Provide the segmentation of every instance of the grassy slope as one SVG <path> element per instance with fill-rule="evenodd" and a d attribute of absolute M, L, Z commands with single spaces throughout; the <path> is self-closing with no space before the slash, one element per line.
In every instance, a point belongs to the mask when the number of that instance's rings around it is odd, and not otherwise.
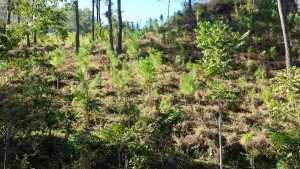
<path fill-rule="evenodd" d="M 188 157 L 196 164 L 203 164 L 209 168 L 217 167 L 217 163 L 216 159 L 217 155 L 218 137 L 217 114 L 218 108 L 217 103 L 207 98 L 204 79 L 201 80 L 199 89 L 192 96 L 187 96 L 186 102 L 178 92 L 178 88 L 182 72 L 187 71 L 183 66 L 174 66 L 173 61 L 177 53 L 175 44 L 163 44 L 161 35 L 151 31 L 142 38 L 143 54 L 150 43 L 150 38 L 153 38 L 155 42 L 154 47 L 164 52 L 164 63 L 157 74 L 157 89 L 158 93 L 149 96 L 139 84 L 136 77 L 137 71 L 137 61 L 130 61 L 129 64 L 133 70 L 132 76 L 132 82 L 129 88 L 127 101 L 137 105 L 141 110 L 142 116 L 147 117 L 156 117 L 155 111 L 155 107 L 160 101 L 163 96 L 170 93 L 174 95 L 174 106 L 180 109 L 183 118 L 182 121 L 172 128 L 175 134 L 166 143 L 176 144 L 178 148 L 177 152 L 185 157 L 190 152 L 198 150 L 203 150 L 203 155 L 200 159 Z M 236 108 L 231 110 L 225 109 L 226 113 L 224 120 L 224 130 L 223 137 L 225 154 L 229 155 L 225 160 L 228 165 L 231 160 L 238 160 L 241 152 L 264 149 L 269 146 L 266 141 L 267 137 L 267 133 L 260 126 L 277 122 L 270 118 L 269 113 L 263 105 L 261 94 L 262 84 L 255 79 L 254 72 L 259 66 L 267 71 L 267 79 L 271 78 L 277 70 L 284 68 L 284 62 L 283 57 L 276 57 L 276 59 L 263 59 L 258 56 L 263 49 L 268 50 L 259 44 L 254 49 L 250 56 L 247 56 L 245 47 L 237 56 L 235 61 L 240 67 L 232 72 L 232 79 L 225 81 L 228 88 L 239 87 L 238 77 L 245 76 L 247 80 L 247 86 L 241 93 Z M 96 44 L 93 48 L 90 70 L 94 75 L 98 73 L 101 77 L 101 85 L 99 89 L 99 93 L 98 102 L 101 106 L 99 115 L 96 115 L 93 127 L 94 131 L 98 131 L 101 128 L 106 128 L 120 120 L 119 112 L 123 105 L 117 95 L 118 89 L 111 86 L 110 80 L 111 76 L 109 71 L 105 71 L 105 66 L 109 64 L 104 51 L 103 45 Z M 58 90 L 65 91 L 69 91 L 70 86 L 77 83 L 74 77 L 76 70 L 76 65 L 74 59 L 74 50 L 71 42 L 69 40 L 64 44 L 57 44 L 63 52 L 65 57 L 66 63 L 64 70 L 66 77 L 62 82 L 63 86 Z M 187 44 L 186 55 L 187 59 L 198 60 L 201 56 L 201 51 L 197 49 L 194 42 L 196 35 L 192 30 L 195 26 L 196 19 L 183 15 L 178 17 L 182 17 L 188 30 L 188 35 L 184 38 L 177 37 L 176 41 Z M 267 46 L 276 46 L 279 50 L 279 55 L 283 56 L 283 50 L 280 36 L 272 35 L 268 38 L 266 34 Z M 247 146 L 240 145 L 239 141 L 243 135 L 251 130 L 254 134 L 254 137 Z M 246 67 L 247 57 L 250 57 L 254 63 L 253 69 L 249 72 Z M 45 48 L 44 44 L 39 47 L 35 46 L 29 50 L 35 52 L 40 47 L 42 52 Z M 175 31 L 176 27 L 170 22 L 164 26 Z M 256 92 L 252 97 L 247 94 L 250 89 L 254 89 Z M 197 74 L 200 80 L 203 76 L 201 70 Z M 257 32 L 264 28 L 259 27 Z M 233 21 L 230 25 L 235 26 Z M 48 43 L 52 46 L 52 41 Z"/>

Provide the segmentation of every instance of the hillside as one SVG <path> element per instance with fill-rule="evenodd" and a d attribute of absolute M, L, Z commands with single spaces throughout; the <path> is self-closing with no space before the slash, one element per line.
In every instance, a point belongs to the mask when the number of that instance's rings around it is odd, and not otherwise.
<path fill-rule="evenodd" d="M 104 27 L 100 30 L 96 26 L 96 41 L 90 42 L 90 35 L 80 36 L 81 47 L 77 55 L 75 51 L 75 34 L 71 33 L 63 41 L 59 36 L 51 35 L 38 39 L 39 43 L 27 48 L 25 38 L 17 46 L 1 57 L 0 108 L 0 129 L 1 159 L 4 159 L 8 130 L 13 129 L 9 146 L 9 168 L 101 168 L 166 169 L 219 168 L 220 126 L 224 168 L 265 168 L 300 168 L 300 105 L 300 21 L 299 11 L 289 23 L 294 68 L 289 69 L 290 74 L 285 71 L 285 51 L 276 3 L 270 1 L 258 1 L 254 4 L 241 1 L 227 1 L 221 4 L 215 1 L 205 4 L 193 4 L 193 11 L 178 12 L 159 27 L 154 22 L 144 29 L 136 30 L 125 24 L 123 32 L 123 53 L 119 55 L 109 49 L 109 27 Z"/>

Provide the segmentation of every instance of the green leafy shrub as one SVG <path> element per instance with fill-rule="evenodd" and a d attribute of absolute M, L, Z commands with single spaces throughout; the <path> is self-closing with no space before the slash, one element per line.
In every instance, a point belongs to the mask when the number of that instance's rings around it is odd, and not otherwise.
<path fill-rule="evenodd" d="M 17 46 L 21 39 L 20 34 L 21 34 L 20 29 L 14 29 L 10 26 L 5 29 L 7 30 L 0 28 L 0 58 L 9 51 L 16 47 L 18 47 Z"/>
<path fill-rule="evenodd" d="M 215 80 L 217 81 L 208 81 L 206 82 L 209 89 L 207 95 L 213 99 L 218 101 L 221 102 L 228 102 L 234 104 L 237 100 L 238 99 L 237 95 L 239 91 L 238 89 L 230 89 L 226 88 L 224 84 L 219 80 Z"/>
<path fill-rule="evenodd" d="M 199 28 L 197 30 L 197 36 L 196 43 L 198 48 L 202 49 L 204 56 L 202 60 L 202 65 L 205 75 L 213 75 L 226 76 L 228 71 L 232 69 L 231 64 L 231 60 L 236 52 L 244 43 L 245 38 L 249 35 L 249 31 L 243 35 L 241 35 L 238 33 L 233 33 L 228 36 L 229 26 L 220 21 L 217 21 L 213 23 L 207 22 L 199 22 L 198 24 Z"/>
<path fill-rule="evenodd" d="M 276 158 L 277 166 L 279 168 L 300 168 L 300 153 L 300 134 L 299 130 L 300 122 L 300 108 L 298 99 L 300 95 L 300 69 L 296 67 L 292 67 L 287 70 L 283 70 L 278 72 L 275 77 L 271 79 L 274 93 L 270 94 L 271 106 L 269 106 L 271 113 L 272 118 L 279 121 L 279 124 L 275 125 L 269 125 L 264 128 L 270 133 L 269 140 L 272 146 L 270 149 L 269 153 Z"/>

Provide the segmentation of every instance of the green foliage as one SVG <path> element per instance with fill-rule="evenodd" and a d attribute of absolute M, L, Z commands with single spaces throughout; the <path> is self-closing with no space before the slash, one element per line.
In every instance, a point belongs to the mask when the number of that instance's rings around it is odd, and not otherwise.
<path fill-rule="evenodd" d="M 115 69 L 112 72 L 112 78 L 111 80 L 112 84 L 120 88 L 120 93 L 124 96 L 130 82 L 131 76 L 130 78 L 131 71 L 130 67 L 127 65 L 126 61 L 123 61 L 122 65 L 122 69 L 121 70 Z"/>
<path fill-rule="evenodd" d="M 42 38 L 49 33 L 53 33 L 57 34 L 64 40 L 68 35 L 67 29 L 64 23 L 67 21 L 66 12 L 66 6 L 59 6 L 59 0 L 46 1 L 44 0 L 37 0 L 33 2 L 20 0 L 11 1 L 13 6 L 12 11 L 13 15 L 17 16 L 21 16 L 21 22 L 16 26 L 18 30 L 18 34 L 19 38 L 23 38 L 25 34 L 26 35 L 35 32 L 38 38 Z"/>
<path fill-rule="evenodd" d="M 154 76 L 155 66 L 152 59 L 149 57 L 145 57 L 147 58 L 140 58 L 138 63 L 139 71 L 139 72 L 138 76 L 141 84 L 147 86 L 151 85 L 151 83 L 155 80 Z"/>
<path fill-rule="evenodd" d="M 300 135 L 299 131 L 300 121 L 300 107 L 297 98 L 299 97 L 300 85 L 300 69 L 296 67 L 293 67 L 286 70 L 279 71 L 271 80 L 274 93 L 268 95 L 268 99 L 271 100 L 269 108 L 270 108 L 272 118 L 277 120 L 280 122 L 278 125 L 274 125 L 266 126 L 265 128 L 270 134 L 269 141 L 273 147 L 270 151 L 270 155 L 275 156 L 277 161 L 277 167 L 281 169 L 282 168 L 300 168 L 299 158 L 300 160 Z"/>
<path fill-rule="evenodd" d="M 276 47 L 272 46 L 274 47 L 272 47 L 269 49 L 270 55 L 271 58 L 274 59 L 276 57 L 277 53 Z"/>
<path fill-rule="evenodd" d="M 176 55 L 174 62 L 175 65 L 180 65 L 184 64 L 184 58 L 182 56 L 178 55 Z"/>
<path fill-rule="evenodd" d="M 247 49 L 247 53 L 248 57 L 250 57 L 253 51 L 253 46 L 249 46 Z"/>
<path fill-rule="evenodd" d="M 126 165 L 126 162 L 130 167 L 131 168 L 143 168 L 150 169 L 153 162 L 152 161 L 153 155 L 151 158 L 151 154 L 150 149 L 147 144 L 148 143 L 141 144 L 143 143 L 140 143 L 135 139 L 137 135 L 139 125 L 140 121 L 137 121 L 134 125 L 126 127 L 124 124 L 114 124 L 108 129 L 104 130 L 100 130 L 100 137 L 107 142 L 107 146 L 108 146 L 112 149 L 116 149 L 116 158 L 118 162 L 116 162 L 116 166 L 122 166 Z"/>
<path fill-rule="evenodd" d="M 91 9 L 87 8 L 83 8 L 85 9 L 79 9 L 79 18 L 80 28 L 79 26 L 80 34 L 82 35 L 86 35 L 91 32 L 91 28 L 92 24 L 91 19 L 91 13 L 92 13 Z M 67 19 L 66 24 L 67 26 L 69 31 L 74 32 L 76 31 L 75 15 L 74 8 L 69 9 L 66 13 L 68 20 Z"/>
<path fill-rule="evenodd" d="M 251 99 L 251 103 L 252 107 L 256 106 L 253 104 L 255 104 L 255 100 L 254 100 L 256 92 L 255 88 L 253 88 L 249 90 L 248 93 L 248 97 L 249 95 Z"/>
<path fill-rule="evenodd" d="M 262 91 L 262 97 L 264 104 L 268 105 L 270 103 L 272 94 L 272 88 L 268 87 L 265 87 Z"/>
<path fill-rule="evenodd" d="M 174 98 L 175 97 L 171 94 L 167 94 L 169 95 L 165 95 L 163 96 L 159 106 L 160 111 L 163 112 L 167 112 L 169 110 L 174 108 L 172 104 L 172 102 Z"/>
<path fill-rule="evenodd" d="M 279 169 L 283 169 L 288 168 L 295 169 L 300 167 L 300 161 L 299 163 L 300 156 L 299 152 L 300 150 L 300 134 L 299 129 L 288 130 L 282 131 L 278 131 L 278 129 L 273 128 L 269 126 L 266 126 L 265 129 L 269 132 L 270 132 L 269 140 L 275 150 L 271 149 L 268 153 L 270 153 L 271 156 L 275 156 L 276 157 L 277 167 Z"/>
<path fill-rule="evenodd" d="M 109 49 L 108 49 L 106 53 L 107 56 L 110 62 L 110 70 L 112 71 L 117 68 L 117 65 L 118 67 L 120 61 L 119 60 L 117 57 L 116 53 L 113 51 Z"/>
<path fill-rule="evenodd" d="M 240 140 L 241 145 L 247 145 L 249 142 L 253 137 L 253 132 L 248 132 L 250 133 L 246 133 Z"/>
<path fill-rule="evenodd" d="M 266 71 L 262 68 L 258 68 L 255 72 L 254 74 L 256 78 L 256 80 L 261 82 L 262 83 L 266 77 Z"/>
<path fill-rule="evenodd" d="M 175 47 L 177 50 L 177 54 L 181 56 L 186 57 L 188 52 L 187 47 L 188 49 L 187 44 L 179 42 L 178 41 L 175 45 Z"/>
<path fill-rule="evenodd" d="M 149 48 L 148 51 L 149 57 L 152 61 L 154 65 L 155 69 L 158 69 L 162 63 L 162 57 L 163 53 L 153 48 Z"/>
<path fill-rule="evenodd" d="M 200 10 L 198 8 L 195 13 L 196 19 L 197 24 L 200 20 L 201 14 L 202 14 Z"/>
<path fill-rule="evenodd" d="M 192 74 L 196 75 L 196 74 L 201 68 L 198 64 L 194 63 L 193 64 L 190 60 L 186 63 L 185 67 L 186 65 L 186 69 L 190 70 Z"/>
<path fill-rule="evenodd" d="M 166 39 L 168 44 L 174 44 L 176 40 L 176 32 L 171 31 L 167 31 L 166 35 Z"/>
<path fill-rule="evenodd" d="M 272 81 L 274 85 L 274 91 L 278 93 L 279 94 L 292 94 L 290 93 L 296 94 L 300 92 L 300 69 L 296 67 L 295 67 L 288 69 L 288 71 L 284 70 L 283 70 L 277 73 L 275 77 L 272 80 Z"/>
<path fill-rule="evenodd" d="M 249 35 L 249 31 L 243 35 L 237 33 L 233 33 L 228 36 L 229 26 L 220 21 L 217 21 L 213 23 L 207 22 L 199 22 L 198 24 L 199 28 L 197 30 L 197 38 L 196 43 L 198 48 L 202 49 L 204 56 L 202 60 L 202 65 L 205 75 L 210 75 L 227 76 L 228 71 L 232 70 L 231 64 L 231 60 L 236 52 L 244 43 L 245 38 Z"/>
<path fill-rule="evenodd" d="M 63 62 L 63 57 L 62 53 L 60 49 L 57 49 L 55 50 L 49 54 L 50 60 L 50 64 L 52 65 L 57 69 L 59 69 L 61 66 Z"/>
<path fill-rule="evenodd" d="M 0 29 L 0 58 L 1 58 L 10 50 L 16 47 L 18 47 L 17 46 L 21 39 L 20 36 L 20 29 L 14 29 L 10 27 L 7 27 L 6 30 L 1 28 Z"/>
<path fill-rule="evenodd" d="M 298 13 L 296 14 L 295 15 L 295 20 L 294 18 L 295 25 L 299 27 L 300 25 L 300 14 Z"/>
<path fill-rule="evenodd" d="M 237 95 L 239 91 L 240 90 L 234 89 L 227 89 L 223 83 L 219 80 L 215 80 L 217 81 L 207 81 L 206 84 L 209 89 L 207 95 L 213 99 L 216 100 L 223 102 L 228 102 L 232 103 L 236 102 L 237 98 L 238 98 Z"/>
<path fill-rule="evenodd" d="M 274 118 L 279 119 L 284 122 L 289 119 L 291 118 L 297 122 L 295 123 L 300 123 L 298 105 L 297 97 L 299 96 L 300 86 L 300 69 L 296 67 L 294 67 L 287 70 L 289 71 L 283 70 L 277 73 L 275 77 L 271 80 L 273 84 L 272 88 L 277 97 L 272 100 L 271 113 Z M 285 100 L 280 100 L 280 98 L 284 99 Z"/>
<path fill-rule="evenodd" d="M 96 97 L 97 92 L 97 88 L 100 84 L 100 78 L 98 74 L 97 76 L 93 78 L 90 76 L 88 71 L 89 61 L 87 49 L 83 48 L 80 48 L 80 50 L 77 56 L 77 60 L 79 64 L 79 67 L 76 76 L 79 82 L 79 84 L 75 86 L 72 87 L 72 92 L 74 95 L 74 99 L 73 97 L 72 103 L 75 107 L 78 114 L 80 118 L 84 117 L 85 127 L 86 128 L 90 127 L 89 126 L 90 118 L 92 112 L 98 111 L 99 106 L 98 105 L 95 99 Z"/>
<path fill-rule="evenodd" d="M 252 29 L 255 21 L 255 15 L 256 8 L 255 3 L 253 3 L 248 0 L 244 1 L 235 1 L 235 13 L 234 17 L 236 22 L 237 22 L 240 30 L 243 30 Z"/>
<path fill-rule="evenodd" d="M 125 85 L 124 81 L 122 79 L 120 74 L 118 70 L 117 71 L 116 69 L 112 71 L 112 79 L 111 80 L 112 84 L 118 86 L 119 88 L 123 88 Z"/>
<path fill-rule="evenodd" d="M 238 80 L 239 80 L 239 86 L 242 90 L 246 90 L 245 89 L 247 86 L 247 80 L 245 76 L 241 76 Z"/>
<path fill-rule="evenodd" d="M 259 58 L 260 57 L 263 59 L 265 59 L 267 54 L 267 52 L 268 51 L 264 50 L 259 54 Z"/>
<path fill-rule="evenodd" d="M 249 73 L 253 68 L 253 61 L 250 59 L 248 59 L 246 63 L 246 66 Z"/>
<path fill-rule="evenodd" d="M 54 76 L 56 80 L 57 86 L 57 90 L 59 87 L 59 78 L 61 78 L 62 74 L 62 65 L 64 61 L 63 58 L 62 51 L 61 53 L 60 49 L 57 49 L 53 51 L 49 54 L 50 59 L 50 63 L 53 67 L 54 65 L 55 71 Z"/>
<path fill-rule="evenodd" d="M 127 52 L 128 57 L 132 59 L 137 58 L 141 51 L 140 46 L 141 32 L 137 31 L 127 31 L 125 35 L 125 41 L 127 45 L 127 49 L 126 54 Z"/>
<path fill-rule="evenodd" d="M 33 1 L 13 0 L 12 11 L 12 25 L 0 31 L 0 137 L 5 138 L 8 120 L 14 121 L 11 149 L 19 149 L 10 154 L 9 168 L 126 168 L 141 169 L 164 168 L 216 168 L 216 155 L 215 132 L 208 134 L 203 133 L 205 126 L 209 128 L 214 127 L 214 122 L 206 119 L 215 119 L 214 115 L 208 114 L 202 117 L 203 124 L 197 124 L 199 115 L 213 111 L 217 104 L 224 115 L 230 105 L 240 103 L 242 108 L 231 113 L 223 119 L 225 123 L 223 136 L 227 141 L 233 140 L 234 145 L 229 142 L 224 146 L 225 168 L 249 168 L 249 161 L 252 168 L 273 168 L 275 162 L 279 168 L 299 168 L 300 135 L 299 131 L 300 121 L 300 70 L 296 67 L 276 73 L 275 68 L 259 69 L 253 74 L 255 70 L 254 62 L 257 52 L 266 61 L 274 62 L 279 50 L 274 43 L 278 35 L 274 34 L 262 34 L 265 28 L 276 34 L 280 26 L 275 0 L 245 0 L 226 0 L 222 2 L 213 1 L 197 4 L 195 16 L 179 13 L 162 26 L 155 20 L 149 20 L 148 25 L 151 29 L 149 34 L 148 28 L 140 30 L 139 25 L 130 27 L 125 21 L 123 34 L 127 51 L 125 55 L 118 56 L 112 51 L 108 49 L 106 53 L 108 62 L 94 63 L 91 68 L 89 55 L 95 56 L 103 53 L 104 43 L 108 43 L 108 26 L 96 24 L 96 41 L 90 44 L 91 18 L 89 9 L 80 10 L 81 49 L 76 58 L 75 65 L 68 55 L 75 40 L 75 34 L 67 34 L 75 30 L 73 5 L 56 0 L 35 0 L 36 5 L 32 5 Z M 193 20 L 210 20 L 215 22 L 199 22 L 196 43 L 204 55 L 194 57 L 197 52 L 189 42 L 192 34 Z M 180 94 L 194 96 L 199 103 L 199 107 L 192 102 L 188 103 L 194 113 L 190 113 L 188 105 L 182 107 L 182 99 L 173 93 L 177 91 L 178 76 L 182 74 L 178 88 Z M 239 50 L 249 33 L 242 35 L 233 31 L 243 32 L 249 29 L 258 32 L 253 37 L 253 44 L 248 44 L 248 49 Z M 39 45 L 22 49 L 27 33 L 32 38 L 32 32 L 37 32 Z M 164 54 L 153 47 L 158 45 L 168 55 L 176 56 L 173 64 L 181 66 L 178 70 L 169 64 L 163 66 Z M 295 15 L 294 24 L 290 13 L 288 17 L 291 37 L 295 37 L 299 28 L 294 26 L 299 23 L 299 14 Z M 240 133 L 244 133 L 244 124 L 256 131 L 262 123 L 270 124 L 265 129 L 257 133 L 252 132 L 246 133 L 239 140 Z M 148 104 L 144 100 L 145 94 L 135 82 L 147 87 L 153 101 Z M 55 81 L 48 78 L 55 75 L 57 82 L 64 77 L 64 86 L 54 88 Z M 254 80 L 254 76 L 261 86 L 248 86 L 248 80 Z M 105 84 L 100 86 L 99 73 L 104 73 Z M 198 91 L 200 80 L 206 81 L 206 87 Z M 163 43 L 168 44 L 166 49 L 164 44 L 159 44 L 161 36 L 156 33 L 163 33 Z M 0 5 L 1 22 L 6 10 Z M 218 20 L 227 19 L 233 29 Z M 16 16 L 21 16 L 21 23 L 17 25 L 15 20 Z M 114 85 L 117 96 L 107 88 Z M 261 145 L 252 144 L 255 135 Z M 144 49 L 148 50 L 144 58 L 139 56 Z M 243 70 L 240 61 L 245 62 L 247 73 Z M 118 19 L 114 16 L 113 25 L 116 29 Z M 239 51 L 245 58 L 234 58 Z M 203 96 L 205 101 L 198 99 L 206 91 L 207 97 Z M 150 40 L 150 44 L 141 45 L 141 39 L 146 42 Z M 216 8 L 211 9 L 210 3 L 217 3 Z M 234 5 L 237 13 L 229 13 Z M 62 46 L 59 37 L 67 40 Z M 185 57 L 193 59 L 185 64 Z M 293 52 L 298 50 L 297 45 L 293 45 Z M 23 57 L 23 51 L 28 52 L 28 57 Z M 71 63 L 65 64 L 64 55 Z M 0 160 L 5 153 L 1 148 Z M 230 75 L 235 75 L 233 79 L 225 79 Z M 138 66 L 133 72 L 130 66 Z M 91 57 L 94 62 L 101 58 Z M 274 77 L 270 82 L 267 74 Z M 249 96 L 238 96 L 247 92 Z M 0 139 L 0 144 L 4 143 L 6 139 Z M 250 97 L 253 108 L 249 107 Z M 114 36 L 119 31 L 114 28 Z M 13 50 L 21 41 L 21 46 Z M 74 67 L 78 66 L 74 77 Z M 85 130 L 80 130 L 85 122 Z M 240 114 L 245 112 L 252 112 L 252 114 Z M 178 42 L 177 35 L 183 40 Z M 181 115 L 181 109 L 187 111 Z M 264 112 L 270 110 L 270 116 Z M 155 30 L 155 37 L 150 37 Z M 241 76 L 236 79 L 236 72 Z M 107 76 L 108 67 L 111 74 Z M 297 44 L 297 40 L 293 40 L 293 44 Z M 267 163 L 261 167 L 259 163 Z"/>
<path fill-rule="evenodd" d="M 189 95 L 195 91 L 198 87 L 199 86 L 199 82 L 197 80 L 196 76 L 194 74 L 190 73 L 183 72 L 182 75 L 179 86 L 179 92 L 185 95 Z"/>

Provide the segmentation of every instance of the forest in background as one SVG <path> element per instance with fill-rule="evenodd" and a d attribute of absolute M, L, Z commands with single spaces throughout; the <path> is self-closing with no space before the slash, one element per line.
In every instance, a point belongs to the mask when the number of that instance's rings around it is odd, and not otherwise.
<path fill-rule="evenodd" d="M 122 21 L 122 0 L 90 0 L 91 8 L 80 9 L 77 0 L 0 0 L 0 166 L 6 169 L 48 168 L 117 169 L 217 169 L 300 169 L 300 11 L 295 0 L 211 0 L 207 2 L 190 0 L 182 0 L 184 10 L 154 19 L 149 19 L 145 25 Z M 100 11 L 100 2 L 105 2 L 106 11 Z M 164 0 L 170 7 L 171 0 Z"/>

